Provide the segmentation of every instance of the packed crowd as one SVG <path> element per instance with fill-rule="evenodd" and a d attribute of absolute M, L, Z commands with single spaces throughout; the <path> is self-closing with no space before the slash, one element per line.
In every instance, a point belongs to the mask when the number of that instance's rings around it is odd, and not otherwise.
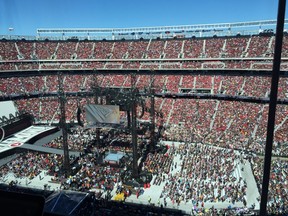
<path fill-rule="evenodd" d="M 148 154 L 142 169 L 156 175 L 152 184 L 164 186 L 161 196 L 175 203 L 192 203 L 199 210 L 207 202 L 217 202 L 246 203 L 246 182 L 234 173 L 240 157 L 233 150 L 238 149 L 256 154 L 251 161 L 254 175 L 260 192 L 263 160 L 258 156 L 264 153 L 268 111 L 268 105 L 227 101 L 205 100 L 178 100 L 163 98 L 155 98 L 155 108 L 162 113 L 156 116 L 156 125 L 163 124 L 165 130 L 162 140 L 181 141 L 187 143 L 177 148 L 173 146 L 164 154 L 157 152 Z M 132 68 L 136 69 L 187 68 L 214 68 L 271 69 L 272 65 L 270 61 L 230 60 L 224 62 L 214 58 L 229 58 L 271 57 L 274 46 L 274 37 L 243 37 L 177 40 L 166 40 L 106 42 L 50 42 L 0 41 L 0 70 L 7 70 L 65 68 Z M 61 169 L 63 157 L 59 155 L 43 154 L 32 152 L 22 154 L 1 168 L 1 177 L 10 172 L 20 178 L 24 176 L 33 179 L 44 169 L 53 176 L 51 180 L 61 182 L 61 188 L 84 191 L 92 189 L 112 190 L 115 185 L 120 182 L 123 169 L 101 165 L 99 161 L 109 150 L 131 152 L 131 137 L 127 135 L 105 133 L 103 138 L 108 146 L 95 145 L 95 131 L 81 128 L 74 128 L 69 131 L 68 140 L 69 150 L 81 151 L 81 158 L 77 161 L 79 170 L 74 176 L 66 177 L 58 174 Z M 187 90 L 204 89 L 208 90 L 213 94 L 222 94 L 261 97 L 268 97 L 271 79 L 267 77 L 213 76 L 186 75 L 176 76 L 155 76 L 156 89 L 162 92 L 181 92 L 183 88 Z M 55 75 L 42 77 L 30 77 L 1 79 L 0 96 L 12 94 L 29 94 L 29 92 L 58 92 L 58 79 Z M 273 160 L 269 196 L 269 212 L 280 214 L 288 211 L 287 184 L 287 160 Z M 39 122 L 60 122 L 59 99 L 43 99 L 20 100 L 16 102 L 19 110 L 29 110 Z M 288 107 L 283 105 L 278 105 L 275 125 L 273 155 L 284 157 L 288 155 L 287 119 Z M 68 75 L 63 78 L 64 91 L 79 91 L 92 87 L 95 76 Z M 66 114 L 67 121 L 76 122 L 76 114 L 78 106 L 84 110 L 84 105 L 93 102 L 93 98 L 75 99 L 67 99 Z M 110 76 L 98 76 L 99 86 L 130 87 L 132 82 L 125 75 Z M 181 58 L 197 58 L 192 61 L 164 61 L 160 62 L 121 61 L 121 59 L 179 59 Z M 149 87 L 150 76 L 137 76 L 136 88 L 143 89 Z M 279 98 L 286 99 L 288 83 L 286 78 L 281 78 L 279 84 Z M 54 61 L 40 64 L 2 62 L 8 60 L 24 60 L 40 59 Z M 44 146 L 52 148 L 62 148 L 62 138 L 59 137 Z M 86 61 L 82 59 L 120 59 L 115 62 L 106 62 Z M 287 57 L 287 36 L 285 36 L 283 56 Z M 148 121 L 150 117 L 147 108 L 146 111 L 141 120 Z M 82 60 L 77 63 L 65 62 L 56 62 L 60 60 Z M 203 215 L 219 210 L 211 208 L 208 213 L 203 209 Z M 213 61 L 207 62 L 200 58 L 213 58 Z M 145 102 L 147 107 L 152 107 L 148 98 Z M 4 50 L 11 50 L 9 55 Z M 282 68 L 287 67 L 282 63 Z"/>
<path fill-rule="evenodd" d="M 254 77 L 232 76 L 225 76 L 215 75 L 211 76 L 193 75 L 165 75 L 167 76 L 160 75 L 155 76 L 155 80 L 157 91 L 164 91 L 174 93 L 179 93 L 185 90 L 185 92 L 196 92 L 200 93 L 199 91 L 203 90 L 207 93 L 216 94 L 224 94 L 236 96 L 268 97 L 271 79 L 267 77 Z M 59 87 L 58 78 L 57 76 L 45 76 L 39 77 L 2 78 L 1 81 L 3 83 L 0 89 L 1 95 L 18 94 L 27 94 L 31 92 L 57 92 Z M 90 89 L 92 84 L 94 83 L 93 76 L 77 75 L 66 75 L 63 79 L 64 90 L 66 91 L 75 92 Z M 129 77 L 125 75 L 97 75 L 98 82 L 98 86 L 107 87 L 131 87 L 131 81 Z M 139 75 L 137 78 L 137 88 L 142 89 L 148 88 L 150 84 L 150 79 L 149 75 Z M 286 98 L 287 90 L 287 78 L 280 78 L 278 91 L 279 93 L 279 98 L 284 99 Z"/>
<path fill-rule="evenodd" d="M 152 172 L 156 176 L 153 184 L 158 185 L 164 183 L 165 185 L 161 194 L 161 198 L 168 199 L 178 204 L 183 203 L 192 203 L 198 207 L 201 203 L 210 202 L 230 202 L 234 204 L 239 201 L 245 205 L 246 200 L 246 191 L 247 187 L 245 181 L 234 173 L 237 168 L 237 166 L 240 162 L 240 158 L 233 150 L 216 148 L 198 144 L 185 143 L 187 144 L 182 144 L 178 147 L 173 146 L 169 148 L 168 152 L 164 154 L 157 154 L 148 156 L 143 168 Z"/>
<path fill-rule="evenodd" d="M 119 182 L 124 171 L 123 167 L 128 167 L 131 161 L 125 157 L 124 158 L 119 166 L 112 166 L 105 164 L 104 158 L 111 152 L 123 152 L 127 154 L 132 152 L 132 145 L 127 145 L 128 139 L 131 143 L 131 136 L 123 134 L 115 135 L 114 132 L 103 130 L 101 132 L 101 140 L 97 141 L 95 129 L 87 129 L 85 130 L 81 127 L 71 128 L 71 133 L 68 140 L 69 149 L 81 152 L 81 156 L 75 165 L 78 169 L 76 174 L 68 178 L 64 178 L 60 175 L 53 176 L 52 180 L 55 182 L 61 182 L 61 189 L 67 189 L 81 191 L 88 191 L 92 189 L 101 189 L 105 191 L 110 191 L 114 189 L 115 184 Z M 52 148 L 62 148 L 62 135 L 44 146 Z M 112 134 L 117 137 L 111 141 Z"/>
<path fill-rule="evenodd" d="M 208 214 L 207 209 L 203 207 L 207 202 L 214 203 L 224 202 L 233 204 L 238 203 L 242 203 L 246 206 L 246 192 L 247 188 L 245 180 L 236 173 L 241 160 L 240 156 L 233 150 L 219 148 L 202 144 L 194 144 L 187 141 L 185 144 L 166 146 L 163 150 L 148 154 L 143 164 L 142 171 L 147 171 L 152 173 L 155 177 L 150 183 L 154 185 L 162 185 L 163 187 L 160 197 L 172 203 L 178 204 L 187 203 L 195 205 L 193 212 L 196 214 L 204 210 L 203 215 Z M 17 178 L 27 177 L 31 179 L 37 177 L 42 170 L 46 171 L 48 175 L 51 175 L 51 181 L 61 183 L 60 189 L 67 189 L 81 191 L 97 190 L 112 191 L 114 187 L 122 183 L 122 177 L 127 167 L 131 166 L 131 160 L 127 160 L 123 166 L 118 167 L 103 165 L 103 159 L 110 150 L 119 151 L 127 150 L 127 147 L 121 148 L 121 143 L 132 139 L 127 135 L 123 135 L 120 139 L 117 133 L 112 133 L 108 130 L 101 133 L 106 144 L 95 145 L 95 131 L 86 132 L 80 127 L 72 130 L 76 140 L 83 140 L 80 142 L 75 142 L 76 149 L 82 152 L 81 157 L 77 159 L 76 173 L 70 176 L 65 176 L 60 173 L 63 157 L 59 155 L 49 154 L 42 154 L 35 152 L 29 152 L 26 154 L 22 154 L 14 160 L 2 167 L 0 172 L 3 177 L 9 173 L 13 173 Z M 272 176 L 271 188 L 275 189 L 274 198 L 270 200 L 270 210 L 274 212 L 281 211 L 288 211 L 280 203 L 287 202 L 285 182 L 286 175 L 285 171 L 288 166 L 284 163 L 278 163 L 274 162 L 272 170 L 276 174 Z M 251 162 L 254 167 L 254 174 L 258 184 L 262 174 L 260 165 L 262 161 Z M 114 136 L 119 138 L 111 142 Z M 140 157 L 144 155 L 139 152 Z M 50 145 L 52 148 L 57 146 Z M 219 211 L 214 209 L 215 213 Z"/>
<path fill-rule="evenodd" d="M 201 207 L 193 209 L 190 214 L 187 213 L 178 209 L 164 208 L 164 206 L 146 205 L 135 203 L 109 201 L 99 200 L 101 201 L 96 201 L 95 206 L 96 210 L 96 214 L 100 216 L 105 216 L 108 214 L 124 216 L 128 216 L 130 215 L 136 216 L 149 215 L 153 216 L 160 215 L 181 216 L 196 215 L 208 216 L 229 215 L 242 215 L 246 214 L 253 215 L 257 215 L 257 212 L 247 208 L 240 208 L 218 209 L 212 206 L 211 208 L 201 208 Z"/>
<path fill-rule="evenodd" d="M 79 127 L 74 127 L 70 129 L 69 130 L 68 136 L 67 138 L 68 146 L 69 150 L 72 150 L 82 152 L 87 148 L 91 146 L 91 143 L 93 143 L 95 139 L 94 134 L 95 134 L 95 130 L 84 130 L 83 128 Z M 45 147 L 55 148 L 59 149 L 63 149 L 63 138 L 64 137 L 60 136 L 51 141 L 46 144 L 42 145 Z"/>
<path fill-rule="evenodd" d="M 119 168 L 99 165 L 99 161 L 97 161 L 98 155 L 90 153 L 90 154 L 84 156 L 79 159 L 78 163 L 81 167 L 79 171 L 75 175 L 70 177 L 64 181 L 61 182 L 61 188 L 66 189 L 81 191 L 88 191 L 92 189 L 101 189 L 105 192 L 108 191 L 112 191 L 116 183 L 118 182 L 123 171 L 123 168 Z M 54 178 L 55 181 L 59 180 L 58 178 Z"/>
<path fill-rule="evenodd" d="M 162 117 L 156 115 L 156 123 L 158 124 L 163 120 L 167 129 L 167 133 L 164 139 L 179 141 L 189 140 L 208 143 L 228 148 L 246 149 L 263 154 L 268 115 L 268 106 L 264 104 L 257 104 L 227 101 L 205 100 L 185 100 L 180 99 L 176 100 L 171 99 L 155 98 L 155 110 L 161 111 Z M 181 92 L 182 89 L 196 89 L 201 88 L 210 89 L 211 93 L 221 93 L 232 95 L 267 97 L 269 93 L 269 88 L 270 78 L 260 77 L 250 77 L 192 76 L 155 76 L 156 90 L 164 92 Z M 43 90 L 57 92 L 57 77 L 53 76 L 46 76 L 45 77 L 15 78 L 2 79 L 2 85 L 0 90 L 2 95 L 17 93 L 24 93 Z M 48 123 L 55 122 L 59 122 L 60 116 L 60 107 L 58 99 L 54 98 L 42 98 L 38 99 L 22 100 L 16 101 L 19 110 L 30 110 L 36 121 Z M 288 141 L 288 137 L 285 135 L 288 123 L 286 115 L 287 111 L 287 106 L 283 105 L 277 105 L 277 111 L 275 129 L 275 143 L 274 154 L 284 156 L 288 154 L 286 148 Z M 93 82 L 93 76 L 83 76 L 77 75 L 76 77 L 72 76 L 65 76 L 63 80 L 65 91 L 81 91 L 81 89 L 90 89 Z M 79 106 L 84 111 L 85 104 L 93 103 L 95 99 L 89 98 L 78 99 L 74 98 L 68 98 L 66 108 L 66 121 L 77 122 L 77 110 Z M 124 87 L 129 87 L 131 84 L 130 79 L 121 75 L 113 76 L 101 76 L 97 77 L 99 86 Z M 148 88 L 150 81 L 150 76 L 141 75 L 137 77 L 137 88 L 142 89 Z M 279 98 L 286 98 L 287 78 L 280 78 L 279 89 Z M 148 97 L 146 103 L 147 108 L 142 120 L 146 121 L 150 119 L 149 112 L 150 102 Z M 81 117 L 82 121 L 85 121 L 85 113 L 82 112 Z M 185 110 L 185 112 L 179 112 L 179 110 Z M 171 129 L 174 133 L 170 133 Z"/>
<path fill-rule="evenodd" d="M 137 65 L 136 69 L 146 68 L 150 69 L 173 68 L 185 69 L 186 68 L 226 68 L 231 69 L 235 68 L 250 69 L 272 69 L 272 64 L 267 62 L 265 59 L 255 61 L 250 59 L 245 60 L 245 58 L 252 58 L 256 57 L 261 58 L 272 57 L 274 48 L 275 40 L 274 36 L 255 36 L 215 38 L 203 38 L 181 39 L 158 40 L 142 41 L 144 40 L 132 41 L 80 41 L 76 42 L 66 41 L 12 41 L 0 41 L 0 59 L 5 62 L 0 63 L 0 70 L 18 70 L 41 69 L 53 69 L 70 68 L 74 69 L 89 68 L 134 68 L 136 60 L 140 60 L 145 59 L 149 60 L 156 59 L 161 59 L 161 62 L 152 62 L 147 65 L 143 62 Z M 220 60 L 214 63 L 206 62 L 203 58 L 213 59 L 222 58 L 227 58 L 231 60 Z M 286 46 L 288 37 L 284 35 L 283 57 L 287 56 Z M 51 62 L 46 62 L 34 63 L 33 60 L 48 60 Z M 193 59 L 193 61 L 177 61 L 177 59 L 187 59 Z M 107 60 L 107 64 L 101 61 L 97 62 L 97 59 Z M 15 60 L 14 65 L 10 62 L 4 63 L 8 60 Z M 232 60 L 229 58 L 241 58 L 244 60 Z M 119 59 L 119 62 L 115 63 L 109 60 Z M 96 66 L 91 60 L 96 60 Z M 66 60 L 66 62 L 61 61 L 57 62 L 57 60 Z M 10 50 L 10 52 L 5 52 L 5 50 Z M 282 65 L 283 69 L 286 66 Z"/>
<path fill-rule="evenodd" d="M 181 100 L 176 100 L 173 104 L 173 108 L 168 107 L 168 116 L 170 116 L 166 122 L 166 132 L 163 139 L 174 141 L 188 141 L 206 143 L 226 148 L 248 150 L 260 154 L 264 154 L 264 150 L 268 113 L 268 106 L 266 105 L 253 104 L 238 102 L 228 102 L 210 101 L 200 100 L 202 101 L 192 100 L 187 101 Z M 287 154 L 287 137 L 284 132 L 287 125 L 287 123 L 285 115 L 287 108 L 286 106 L 279 106 L 276 118 L 277 119 L 275 127 L 275 140 L 273 148 L 273 155 L 286 156 Z M 180 113 L 179 110 L 190 110 L 190 113 Z M 166 106 L 162 106 L 162 111 L 165 113 Z"/>
<path fill-rule="evenodd" d="M 123 164 L 119 167 L 107 166 L 103 160 L 110 151 L 122 151 L 123 149 L 113 145 L 111 147 L 103 145 L 103 140 L 108 139 L 103 137 L 100 145 L 98 145 L 95 136 L 95 130 L 84 130 L 80 127 L 71 129 L 73 130 L 68 142 L 70 150 L 76 150 L 80 152 L 81 157 L 77 158 L 74 156 L 70 155 L 70 163 L 73 164 L 75 174 L 70 176 L 63 175 L 63 155 L 41 153 L 35 152 L 24 152 L 19 155 L 8 163 L 1 167 L 0 174 L 1 172 L 1 178 L 5 178 L 8 173 L 12 173 L 17 178 L 21 178 L 26 177 L 31 180 L 39 175 L 42 171 L 51 176 L 51 181 L 61 183 L 60 189 L 68 189 L 80 191 L 88 191 L 91 189 L 95 189 L 112 190 L 115 184 L 120 181 L 122 172 L 124 172 L 123 166 L 129 166 L 131 161 L 127 158 L 127 160 L 123 159 Z M 63 148 L 61 138 L 57 138 L 48 144 L 44 144 L 45 147 L 56 148 Z M 105 131 L 101 134 L 104 135 Z"/>
<path fill-rule="evenodd" d="M 2 178 L 6 176 L 9 173 L 13 173 L 13 175 L 17 178 L 21 178 L 26 177 L 30 179 L 32 179 L 36 177 L 44 170 L 51 175 L 58 172 L 62 169 L 63 160 L 63 156 L 59 155 L 51 154 L 47 154 L 35 152 L 24 152 L 26 153 L 21 153 L 17 158 L 13 160 L 1 167 L 1 169 L 0 173 Z M 72 163 L 73 158 L 72 155 L 70 158 Z"/>
<path fill-rule="evenodd" d="M 288 171 L 287 173 L 288 167 L 288 162 L 285 157 L 284 159 L 273 159 L 271 164 L 271 168 L 269 186 L 268 200 L 268 204 L 267 208 L 270 213 L 277 215 L 282 215 L 288 212 Z M 263 168 L 264 164 L 264 159 L 255 155 L 252 158 L 251 162 L 255 178 L 259 191 L 263 190 L 262 189 Z"/>

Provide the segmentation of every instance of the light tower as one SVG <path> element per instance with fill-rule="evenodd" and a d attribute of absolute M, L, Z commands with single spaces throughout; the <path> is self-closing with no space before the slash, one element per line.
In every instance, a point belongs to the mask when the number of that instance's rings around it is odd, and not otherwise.
<path fill-rule="evenodd" d="M 137 137 L 137 130 L 136 119 L 137 121 L 136 112 L 136 76 L 137 75 L 133 74 L 131 76 L 131 100 L 132 98 L 131 105 L 132 122 L 131 126 L 132 140 L 133 158 L 133 169 L 132 174 L 134 178 L 137 178 L 139 176 L 138 167 L 138 156 Z"/>
<path fill-rule="evenodd" d="M 58 96 L 60 104 L 60 114 L 61 112 L 60 121 L 60 126 L 62 130 L 63 141 L 64 159 L 63 163 L 64 167 L 64 171 L 67 176 L 69 176 L 71 171 L 70 168 L 69 151 L 67 138 L 68 138 L 67 126 L 66 122 L 66 118 L 65 107 L 66 99 L 63 86 L 63 74 L 60 72 L 58 72 Z"/>

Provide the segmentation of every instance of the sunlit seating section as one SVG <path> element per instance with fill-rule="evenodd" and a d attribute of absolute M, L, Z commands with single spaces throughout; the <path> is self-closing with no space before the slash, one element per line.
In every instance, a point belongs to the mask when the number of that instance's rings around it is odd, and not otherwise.
<path fill-rule="evenodd" d="M 223 51 L 224 45 L 224 41 L 226 41 L 222 38 L 212 38 L 210 39 L 206 39 L 204 57 L 207 58 L 220 58 Z"/>
<path fill-rule="evenodd" d="M 57 45 L 57 49 L 55 54 L 57 59 L 73 59 L 73 54 L 75 53 L 76 47 L 78 43 L 72 42 L 60 42 L 58 46 Z M 76 58 L 75 56 L 74 58 Z"/>
<path fill-rule="evenodd" d="M 93 57 L 93 50 L 94 42 L 84 41 L 80 41 L 76 47 L 76 51 L 75 51 L 77 59 L 92 59 Z"/>
<path fill-rule="evenodd" d="M 224 56 L 228 58 L 240 58 L 245 56 L 245 52 L 248 44 L 249 38 L 250 37 L 233 37 L 231 38 L 227 38 L 226 40 L 226 44 L 224 52 Z"/>
<path fill-rule="evenodd" d="M 228 95 L 241 95 L 244 93 L 243 90 L 245 77 L 236 76 L 238 77 L 236 77 L 227 76 L 223 77 L 220 78 L 222 78 L 220 81 L 221 84 L 220 85 L 221 88 L 219 89 L 220 91 L 219 93 L 223 92 L 221 93 Z"/>
<path fill-rule="evenodd" d="M 64 91 L 80 92 L 83 87 L 86 77 L 82 75 L 65 75 L 63 79 L 63 83 Z"/>
<path fill-rule="evenodd" d="M 179 92 L 180 82 L 181 76 L 174 76 L 170 75 L 169 77 L 168 75 L 167 81 L 165 87 L 168 92 L 177 93 Z"/>
<path fill-rule="evenodd" d="M 164 51 L 165 55 L 165 59 L 175 59 L 180 57 L 181 50 L 182 48 L 183 40 L 167 40 L 166 42 L 166 46 Z"/>
<path fill-rule="evenodd" d="M 48 60 L 53 59 L 53 55 L 56 51 L 56 48 L 58 44 L 58 42 L 54 41 L 49 42 L 43 41 L 38 41 L 40 42 L 36 42 L 35 45 L 36 48 L 35 53 L 38 59 L 44 60 Z"/>
<path fill-rule="evenodd" d="M 225 65 L 226 69 L 251 69 L 251 65 L 253 64 L 253 61 L 249 60 L 241 60 L 237 61 L 233 60 L 231 61 L 225 61 Z"/>
<path fill-rule="evenodd" d="M 273 215 L 282 215 L 283 213 L 288 211 L 288 199 L 286 195 L 287 193 L 287 175 L 288 175 L 287 171 L 288 161 L 281 159 L 274 159 L 271 163 L 271 170 L 269 183 L 269 187 L 267 205 L 267 211 Z M 256 156 L 252 158 L 252 169 L 257 185 L 259 191 L 263 190 L 262 189 L 262 182 L 263 174 L 264 160 L 263 158 Z"/>
<path fill-rule="evenodd" d="M 37 98 L 31 98 L 33 99 L 25 100 L 16 100 L 15 103 L 16 108 L 17 106 L 18 111 L 25 111 L 33 115 L 35 122 L 40 121 L 40 115 L 39 117 L 40 108 L 39 110 L 40 106 L 39 99 Z"/>
<path fill-rule="evenodd" d="M 37 57 L 34 55 L 35 49 L 34 50 L 35 44 L 35 42 L 29 41 L 19 41 L 14 44 L 18 47 L 19 52 L 18 50 L 18 59 L 25 60 L 23 59 L 27 60 L 34 59 Z"/>
<path fill-rule="evenodd" d="M 122 68 L 123 69 L 139 69 L 140 67 L 140 62 L 138 61 L 125 61 L 124 63 L 123 61 Z"/>
<path fill-rule="evenodd" d="M 201 88 L 208 89 L 212 89 L 212 76 L 201 76 L 199 75 L 196 77 L 195 88 L 198 88 L 203 89 Z"/>
<path fill-rule="evenodd" d="M 95 46 L 93 51 L 93 55 L 94 59 L 107 59 L 111 58 L 112 54 L 111 54 L 113 47 L 114 42 L 95 42 Z"/>
<path fill-rule="evenodd" d="M 128 51 L 130 43 L 130 42 L 123 41 L 119 41 L 119 42 L 114 43 L 112 52 L 111 59 L 126 59 L 128 56 Z"/>
<path fill-rule="evenodd" d="M 147 51 L 146 52 L 146 58 L 149 59 L 160 59 L 161 57 L 164 58 L 164 49 L 165 41 L 163 40 L 152 40 L 149 45 L 149 47 Z"/>
<path fill-rule="evenodd" d="M 262 97 L 267 97 L 269 93 L 271 85 L 270 86 L 271 78 L 272 77 L 245 77 L 245 84 L 242 89 L 243 93 L 243 95 L 247 96 Z"/>
<path fill-rule="evenodd" d="M 195 88 L 196 76 L 190 75 L 184 75 L 186 76 L 182 76 L 180 87 L 183 88 L 188 88 L 190 89 Z"/>
<path fill-rule="evenodd" d="M 271 39 L 271 37 L 257 36 L 252 36 L 249 45 L 248 53 L 247 57 L 265 57 L 266 52 L 269 50 L 269 43 Z M 271 47 L 271 44 L 270 45 Z"/>
<path fill-rule="evenodd" d="M 149 41 L 132 41 L 128 49 L 128 54 L 127 58 L 130 59 L 140 59 L 144 58 L 146 51 L 148 47 Z"/>
<path fill-rule="evenodd" d="M 286 34 L 284 34 L 283 39 L 282 47 L 281 56 L 284 57 L 288 57 L 288 35 Z"/>
<path fill-rule="evenodd" d="M 184 41 L 184 58 L 200 58 L 203 52 L 203 49 L 204 39 L 189 39 Z"/>
<path fill-rule="evenodd" d="M 195 69 L 193 70 L 201 69 L 202 67 L 202 63 L 199 61 L 184 61 L 182 64 L 182 69 Z"/>
<path fill-rule="evenodd" d="M 4 41 L 6 42 L 0 41 L 0 60 L 18 60 L 18 53 L 15 46 L 15 42 L 11 41 Z"/>

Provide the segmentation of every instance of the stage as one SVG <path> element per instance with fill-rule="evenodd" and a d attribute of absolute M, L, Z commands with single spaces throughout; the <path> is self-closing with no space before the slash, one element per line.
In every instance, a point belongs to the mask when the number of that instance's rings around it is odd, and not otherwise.
<path fill-rule="evenodd" d="M 118 152 L 109 152 L 104 159 L 103 162 L 107 164 L 114 165 L 120 165 L 122 157 L 123 158 L 125 154 L 126 153 L 122 152 L 116 151 Z"/>
<path fill-rule="evenodd" d="M 1 153 L 17 148 L 21 147 L 24 143 L 32 143 L 36 140 L 55 132 L 58 130 L 57 127 L 47 126 L 31 126 L 14 134 L 5 139 L 0 142 L 0 153 Z"/>

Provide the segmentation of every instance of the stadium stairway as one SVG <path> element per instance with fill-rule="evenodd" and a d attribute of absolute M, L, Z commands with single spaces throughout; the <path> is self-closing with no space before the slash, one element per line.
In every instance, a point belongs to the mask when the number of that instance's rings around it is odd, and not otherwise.
<path fill-rule="evenodd" d="M 257 200 L 258 197 L 260 197 L 260 193 L 259 193 L 257 185 L 251 168 L 251 165 L 248 160 L 244 160 L 244 164 L 240 164 L 241 169 L 241 176 L 246 180 L 247 186 L 246 197 L 249 198 L 245 201 L 247 201 L 247 207 L 251 207 L 253 203 L 254 205 L 255 203 L 255 209 L 259 209 L 260 207 L 259 203 Z"/>

